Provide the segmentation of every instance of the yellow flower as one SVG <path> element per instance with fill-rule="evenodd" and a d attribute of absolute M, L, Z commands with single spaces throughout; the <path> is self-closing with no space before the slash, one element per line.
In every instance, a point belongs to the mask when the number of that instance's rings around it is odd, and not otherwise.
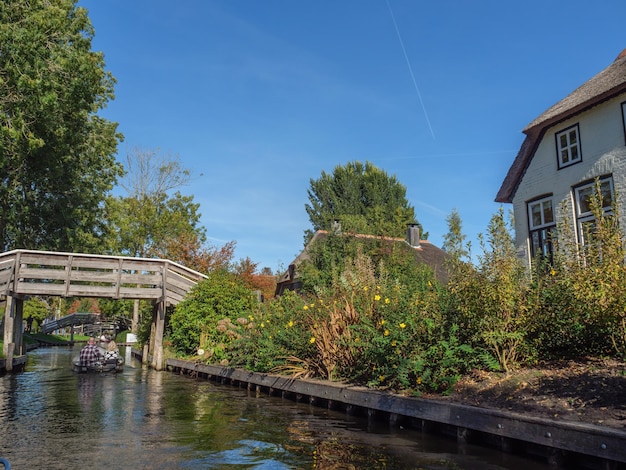
<path fill-rule="evenodd" d="M 394 339 L 391 343 L 391 345 L 395 347 L 396 345 L 397 344 L 395 340 Z"/>
<path fill-rule="evenodd" d="M 385 298 L 384 302 L 386 303 L 384 304 L 388 304 L 390 303 L 390 299 L 389 298 Z"/>
<path fill-rule="evenodd" d="M 385 330 L 384 332 L 384 336 L 388 336 L 389 334 L 389 330 Z"/>
<path fill-rule="evenodd" d="M 255 318 L 251 315 L 248 317 L 250 321 L 253 321 L 254 319 Z"/>
<path fill-rule="evenodd" d="M 315 306 L 314 302 L 313 304 L 312 302 L 310 305 L 311 308 L 314 308 Z"/>
<path fill-rule="evenodd" d="M 385 376 L 381 375 L 379 377 L 379 382 L 383 382 L 385 380 Z"/>
<path fill-rule="evenodd" d="M 294 325 L 294 323 L 291 319 L 287 325 L 289 327 L 293 327 Z"/>
<path fill-rule="evenodd" d="M 550 275 L 554 276 L 556 273 L 557 272 L 553 269 L 551 269 L 550 274 Z"/>
<path fill-rule="evenodd" d="M 377 294 L 374 296 L 374 300 L 377 301 L 379 301 L 381 298 L 381 296 Z"/>
<path fill-rule="evenodd" d="M 368 291 L 369 287 L 368 289 L 368 286 L 364 286 L 363 289 L 364 291 Z"/>
<path fill-rule="evenodd" d="M 261 328 L 264 328 L 265 326 L 266 325 L 262 322 L 260 325 Z"/>
<path fill-rule="evenodd" d="M 311 337 L 309 341 L 311 344 L 315 343 L 316 340 L 315 337 Z"/>
<path fill-rule="evenodd" d="M 418 385 L 422 383 L 422 381 L 421 377 L 418 377 L 416 382 L 417 382 Z"/>
<path fill-rule="evenodd" d="M 380 324 L 381 326 L 385 324 L 386 322 L 386 320 L 385 319 L 381 319 Z"/>
<path fill-rule="evenodd" d="M 401 329 L 403 329 L 407 326 L 406 325 L 405 323 L 400 323 L 400 325 L 399 325 Z"/>
<path fill-rule="evenodd" d="M 306 305 L 304 305 L 303 308 L 304 310 L 308 310 L 309 307 Z"/>

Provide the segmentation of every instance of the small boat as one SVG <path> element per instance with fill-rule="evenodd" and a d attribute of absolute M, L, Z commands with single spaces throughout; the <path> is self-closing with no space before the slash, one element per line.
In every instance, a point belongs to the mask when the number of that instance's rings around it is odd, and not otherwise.
<path fill-rule="evenodd" d="M 105 360 L 103 359 L 91 365 L 81 364 L 80 358 L 80 354 L 73 358 L 72 362 L 74 372 L 87 373 L 91 372 L 100 373 L 105 373 L 112 372 L 114 373 L 122 371 L 124 367 L 124 358 L 118 354 L 117 358 Z M 105 354 L 105 348 L 98 347 L 101 353 L 103 358 Z"/>

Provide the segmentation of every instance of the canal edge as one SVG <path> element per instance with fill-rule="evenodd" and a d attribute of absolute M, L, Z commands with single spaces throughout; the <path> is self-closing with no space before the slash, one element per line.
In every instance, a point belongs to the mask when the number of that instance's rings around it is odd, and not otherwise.
<path fill-rule="evenodd" d="M 313 405 L 343 409 L 350 414 L 361 414 L 369 418 L 388 419 L 391 424 L 404 423 L 421 430 L 451 435 L 461 442 L 497 447 L 506 452 L 544 456 L 550 464 L 558 466 L 574 456 L 579 465 L 586 459 L 590 460 L 582 468 L 625 468 L 626 458 L 626 432 L 618 429 L 583 423 L 535 417 L 501 410 L 482 408 L 422 398 L 408 397 L 358 386 L 326 381 L 294 378 L 175 359 L 167 359 L 166 364 L 167 371 L 194 376 L 222 383 L 246 388 L 260 394 L 277 395 L 297 401 L 307 401 Z"/>

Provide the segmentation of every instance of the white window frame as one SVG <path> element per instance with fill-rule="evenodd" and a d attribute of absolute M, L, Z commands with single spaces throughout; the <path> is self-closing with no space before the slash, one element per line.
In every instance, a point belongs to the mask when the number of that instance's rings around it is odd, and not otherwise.
<path fill-rule="evenodd" d="M 622 118 L 623 122 L 624 138 L 625 144 L 626 146 L 626 101 L 621 103 Z"/>
<path fill-rule="evenodd" d="M 564 168 L 582 161 L 582 156 L 579 125 L 575 124 L 555 134 L 557 154 L 558 166 L 559 169 Z"/>
<path fill-rule="evenodd" d="M 529 232 L 529 239 L 532 257 L 536 257 L 539 253 L 542 257 L 552 259 L 553 249 L 551 239 L 556 226 L 555 209 L 552 195 L 546 197 L 542 197 L 527 202 L 527 208 Z M 540 216 L 536 221 L 535 215 Z M 538 209 L 538 213 L 533 210 Z"/>
<path fill-rule="evenodd" d="M 585 225 L 593 224 L 595 217 L 584 199 L 586 194 L 593 194 L 596 184 L 595 179 L 593 181 L 577 186 L 573 190 L 577 224 L 578 236 L 579 241 L 583 246 L 590 241 L 586 239 L 584 229 Z M 615 195 L 612 175 L 599 178 L 601 190 L 603 194 L 608 194 L 609 198 L 603 202 L 603 214 L 611 214 L 612 208 Z"/>

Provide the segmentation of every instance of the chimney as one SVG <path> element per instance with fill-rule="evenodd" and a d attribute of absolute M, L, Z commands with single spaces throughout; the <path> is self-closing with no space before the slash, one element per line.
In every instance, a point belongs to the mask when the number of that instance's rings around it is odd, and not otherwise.
<path fill-rule="evenodd" d="M 342 233 L 341 223 L 339 219 L 334 219 L 331 225 L 331 231 L 333 235 L 341 235 Z"/>
<path fill-rule="evenodd" d="M 420 230 L 418 224 L 408 224 L 407 229 L 407 242 L 411 247 L 416 248 L 420 248 Z"/>

